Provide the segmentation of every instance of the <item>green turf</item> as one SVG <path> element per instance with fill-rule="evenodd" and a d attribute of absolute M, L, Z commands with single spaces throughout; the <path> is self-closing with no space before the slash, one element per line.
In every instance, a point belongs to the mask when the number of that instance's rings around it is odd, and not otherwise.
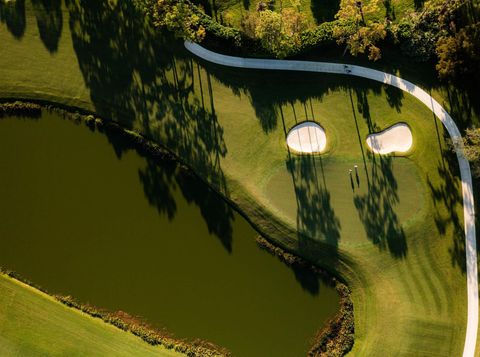
<path fill-rule="evenodd" d="M 5 356 L 129 356 L 176 356 L 180 354 L 168 350 L 162 347 L 149 345 L 131 333 L 125 332 L 98 319 L 93 318 L 74 309 L 66 307 L 49 296 L 39 291 L 0 273 L 0 355 Z"/>
<path fill-rule="evenodd" d="M 200 175 L 237 204 L 255 224 L 279 243 L 341 275 L 352 289 L 355 309 L 355 345 L 352 354 L 364 356 L 417 355 L 453 356 L 462 352 L 466 320 L 466 279 L 464 274 L 463 215 L 459 180 L 454 158 L 448 154 L 443 129 L 428 109 L 408 94 L 365 80 L 345 78 L 341 76 L 292 73 L 271 73 L 224 68 L 200 62 L 188 55 L 177 42 L 140 30 L 140 15 L 135 15 L 127 3 L 111 2 L 107 5 L 94 0 L 87 2 L 72 1 L 61 12 L 63 23 L 56 50 L 43 42 L 37 26 L 37 15 L 27 1 L 24 34 L 15 37 L 5 24 L 0 27 L 0 39 L 5 56 L 0 56 L 0 97 L 18 97 L 45 100 L 92 110 L 138 131 L 172 149 Z M 289 154 L 285 142 L 285 132 L 297 122 L 308 118 L 318 120 L 328 133 L 329 151 L 320 161 Z M 368 153 L 364 140 L 368 133 L 386 128 L 399 121 L 408 122 L 414 134 L 414 148 L 407 158 L 381 158 Z M 361 167 L 360 187 L 353 193 L 346 169 L 355 163 Z M 445 103 L 451 100 L 446 91 L 436 90 L 434 94 Z M 454 116 L 469 112 L 457 106 Z M 407 71 L 410 79 L 415 81 L 415 71 Z"/>

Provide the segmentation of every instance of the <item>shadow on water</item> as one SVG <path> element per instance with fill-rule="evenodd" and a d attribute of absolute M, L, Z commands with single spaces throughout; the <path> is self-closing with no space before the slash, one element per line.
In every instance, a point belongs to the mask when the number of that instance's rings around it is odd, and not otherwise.
<path fill-rule="evenodd" d="M 175 196 L 176 191 L 180 191 L 188 203 L 196 205 L 200 210 L 201 215 L 207 225 L 209 233 L 216 236 L 228 252 L 232 253 L 232 247 L 234 212 L 230 205 L 192 173 L 184 168 L 175 161 L 162 156 L 154 157 L 151 153 L 147 153 L 141 148 L 132 143 L 131 138 L 126 138 L 122 131 L 110 129 L 105 132 L 119 159 L 129 150 L 135 150 L 141 156 L 145 158 L 147 164 L 145 168 L 138 170 L 139 179 L 142 184 L 145 196 L 150 204 L 155 207 L 160 215 L 165 215 L 171 221 L 175 218 L 177 207 Z"/>
<path fill-rule="evenodd" d="M 379 156 L 374 158 L 370 164 L 370 182 L 367 193 L 354 196 L 354 203 L 364 227 L 368 239 L 381 250 L 387 250 L 394 258 L 404 258 L 408 250 L 405 233 L 400 223 L 394 208 L 398 204 L 399 200 L 397 183 L 392 170 L 393 158 L 390 156 L 383 157 Z"/>
<path fill-rule="evenodd" d="M 324 255 L 327 251 L 331 252 L 329 258 L 335 262 L 340 236 L 340 222 L 332 206 L 330 194 L 326 186 L 321 159 L 308 155 L 297 156 L 288 151 L 288 156 L 286 162 L 286 166 L 291 176 L 294 188 L 297 210 L 297 215 L 296 220 L 299 250 L 306 256 L 317 254 L 320 249 Z M 305 290 L 313 294 L 318 294 L 319 286 L 318 276 L 305 269 L 293 269 L 297 280 Z M 321 175 L 318 173 L 322 171 Z"/>
<path fill-rule="evenodd" d="M 36 19 L 37 19 L 37 24 L 42 41 L 49 52 L 53 53 L 57 51 L 60 38 L 62 33 L 63 23 L 62 4 L 61 0 L 31 0 Z"/>
<path fill-rule="evenodd" d="M 78 1 L 68 0 L 67 5 L 70 15 L 70 26 L 74 46 L 85 81 L 90 90 L 91 98 L 98 113 L 103 116 L 117 121 L 127 128 L 132 128 L 134 124 L 139 125 L 146 136 L 172 148 L 187 162 L 193 165 L 196 172 L 226 194 L 225 182 L 220 162 L 227 152 L 222 129 L 218 122 L 215 110 L 215 98 L 210 78 L 197 78 L 197 70 L 191 60 L 185 57 L 180 43 L 167 35 L 160 34 L 149 26 L 148 20 L 129 2 Z M 201 88 L 201 99 L 194 95 L 194 84 L 197 79 Z"/>
<path fill-rule="evenodd" d="M 201 99 L 192 98 L 195 69 L 191 61 L 176 58 L 169 52 L 171 39 L 157 35 L 129 2 L 122 2 L 111 6 L 107 2 L 87 1 L 81 2 L 67 1 L 70 17 L 70 24 L 74 46 L 83 75 L 89 88 L 97 112 L 104 117 L 116 120 L 126 127 L 131 129 L 134 121 L 140 122 L 144 135 L 176 150 L 178 155 L 194 166 L 196 171 L 223 192 L 227 193 L 220 161 L 227 151 L 223 138 L 223 132 L 216 117 L 213 91 L 209 77 L 205 83 L 200 83 Z M 172 191 L 179 189 L 187 200 L 198 206 L 210 232 L 216 235 L 228 252 L 232 252 L 232 229 L 233 211 L 224 200 L 220 200 L 210 189 L 198 189 L 175 164 L 161 165 L 155 160 L 147 157 L 147 167 L 138 174 L 150 204 L 156 207 L 157 211 L 172 220 L 176 213 L 176 206 Z M 119 159 L 131 146 L 117 133 L 106 133 Z M 163 133 L 162 137 L 157 136 L 160 127 Z"/>
<path fill-rule="evenodd" d="M 14 37 L 19 40 L 23 37 L 26 27 L 25 0 L 21 0 L 11 1 L 0 0 L 0 23 L 5 23 L 7 28 Z"/>
<path fill-rule="evenodd" d="M 228 151 L 223 136 L 223 129 L 219 123 L 215 107 L 215 96 L 212 77 L 232 90 L 235 95 L 248 97 L 264 132 L 269 133 L 278 126 L 278 107 L 300 101 L 307 109 L 312 99 L 321 99 L 331 91 L 355 89 L 358 108 L 373 130 L 367 98 L 369 92 L 380 96 L 383 86 L 374 82 L 336 76 L 316 75 L 302 76 L 302 85 L 298 85 L 298 73 L 265 72 L 260 75 L 255 71 L 232 70 L 191 59 L 180 42 L 152 28 L 148 21 L 130 1 L 119 2 L 66 0 L 72 41 L 82 73 L 96 111 L 102 116 L 120 122 L 123 127 L 140 129 L 145 136 L 175 150 L 202 177 L 228 197 L 221 161 Z M 297 222 L 299 230 L 305 236 L 320 237 L 332 247 L 338 247 L 340 224 L 331 205 L 329 192 L 323 179 L 316 176 L 321 170 L 321 161 L 307 157 L 293 157 L 289 155 L 285 163 L 293 179 L 298 208 Z M 167 187 L 172 174 L 156 168 L 155 164 L 149 164 L 145 172 L 140 174 L 149 202 L 170 218 L 175 215 L 175 205 L 169 200 L 163 182 Z M 63 21 L 57 1 L 35 0 L 35 11 L 45 46 L 53 52 L 57 48 Z M 226 233 L 223 243 L 227 250 L 231 250 L 228 224 L 218 223 L 209 217 L 205 208 L 206 221 L 212 232 Z M 402 96 L 393 91 L 388 103 L 399 111 L 402 104 Z M 207 197 L 197 197 L 184 186 L 183 191 L 194 202 L 208 201 Z M 110 137 L 112 144 L 119 158 L 125 148 Z M 226 206 L 218 208 L 217 214 L 231 215 Z M 7 6 L 2 4 L 2 20 Z M 290 84 L 295 84 L 295 90 L 291 90 Z M 393 220 L 391 230 L 396 228 Z M 17 0 L 15 8 L 21 5 Z"/>

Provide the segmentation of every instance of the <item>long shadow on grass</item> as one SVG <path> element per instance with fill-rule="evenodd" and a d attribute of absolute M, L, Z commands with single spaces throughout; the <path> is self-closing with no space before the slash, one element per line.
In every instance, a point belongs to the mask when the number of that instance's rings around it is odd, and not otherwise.
<path fill-rule="evenodd" d="M 340 237 L 340 222 L 335 213 L 331 203 L 330 193 L 327 189 L 324 176 L 320 173 L 323 169 L 321 159 L 308 155 L 296 156 L 289 151 L 286 163 L 287 169 L 290 173 L 292 178 L 295 193 L 297 209 L 297 216 L 296 220 L 298 236 L 298 243 L 301 252 L 308 255 L 312 253 L 312 247 L 327 244 L 330 250 L 336 252 Z M 306 290 L 313 294 L 318 294 L 319 284 L 318 277 L 313 276 L 304 270 L 294 270 L 296 278 L 304 288 Z"/>
<path fill-rule="evenodd" d="M 176 40 L 153 29 L 143 13 L 134 6 L 131 1 L 112 2 L 92 0 L 67 0 L 66 4 L 70 15 L 70 28 L 74 47 L 82 73 L 96 111 L 105 118 L 116 120 L 124 127 L 139 130 L 147 137 L 171 149 L 185 162 L 192 166 L 196 173 L 226 195 L 228 194 L 220 161 L 228 152 L 223 137 L 223 130 L 218 121 L 215 108 L 215 96 L 210 77 L 199 77 L 197 68 Z M 215 233 L 227 250 L 231 252 L 232 222 L 233 215 L 227 204 L 213 205 L 210 196 L 191 189 L 167 170 L 160 169 L 150 161 L 145 170 L 139 173 L 146 196 L 151 204 L 157 207 L 158 212 L 173 218 L 177 209 L 169 197 L 168 190 L 179 188 L 188 200 L 198 205 L 211 232 Z M 125 145 L 110 137 L 111 142 L 119 157 L 125 150 Z"/>
<path fill-rule="evenodd" d="M 25 4 L 25 0 L 21 0 L 11 1 L 0 0 L 0 23 L 5 23 L 7 28 L 14 37 L 19 40 L 23 37 L 25 31 L 26 25 Z"/>
<path fill-rule="evenodd" d="M 309 73 L 308 74 L 290 71 L 267 71 L 234 69 L 212 64 L 199 59 L 198 61 L 207 72 L 222 84 L 231 89 L 232 93 L 240 97 L 247 97 L 255 111 L 255 115 L 261 127 L 265 133 L 270 133 L 278 128 L 280 117 L 278 111 L 279 107 L 300 103 L 303 106 L 309 106 L 312 100 L 322 101 L 323 98 L 333 92 L 346 92 L 352 89 L 355 93 L 358 105 L 368 122 L 370 116 L 367 97 L 371 93 L 375 95 L 387 94 L 387 103 L 399 111 L 401 107 L 403 97 L 400 91 L 382 92 L 383 85 L 372 81 L 338 75 Z"/>
<path fill-rule="evenodd" d="M 364 227 L 368 239 L 381 250 L 387 250 L 394 258 L 404 258 L 408 252 L 408 248 L 404 231 L 395 212 L 395 207 L 399 202 L 397 181 L 394 176 L 392 168 L 393 160 L 391 156 L 379 156 L 373 158 L 370 164 L 370 180 L 367 193 L 363 195 L 358 195 L 354 196 L 354 203 Z"/>
<path fill-rule="evenodd" d="M 452 265 L 458 267 L 464 274 L 466 270 L 465 251 L 465 236 L 463 224 L 463 217 L 459 216 L 458 212 L 463 203 L 459 178 L 453 172 L 458 170 L 455 154 L 443 148 L 442 153 L 443 159 L 438 162 L 437 173 L 433 176 L 438 176 L 432 178 L 431 175 L 427 175 L 427 182 L 434 204 L 434 220 L 439 235 L 444 236 L 449 232 L 453 238 L 453 241 L 449 251 L 451 258 Z"/>
<path fill-rule="evenodd" d="M 32 0 L 33 9 L 35 14 L 39 31 L 40 37 L 45 46 L 52 54 L 58 50 L 58 44 L 62 33 L 63 23 L 62 5 L 61 0 Z"/>

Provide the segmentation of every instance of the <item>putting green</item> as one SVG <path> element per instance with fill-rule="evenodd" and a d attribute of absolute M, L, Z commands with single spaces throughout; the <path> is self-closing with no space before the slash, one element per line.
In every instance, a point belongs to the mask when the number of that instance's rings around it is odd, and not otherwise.
<path fill-rule="evenodd" d="M 26 1 L 23 32 L 12 28 L 12 22 L 0 24 L 0 43 L 7 56 L 0 56 L 0 96 L 46 100 L 94 111 L 167 146 L 215 188 L 239 206 L 255 225 L 278 243 L 329 269 L 345 279 L 351 288 L 355 312 L 355 356 L 424 355 L 447 356 L 460 355 L 463 347 L 466 318 L 466 294 L 462 199 L 455 160 L 450 161 L 443 129 L 427 108 L 407 93 L 366 80 L 330 75 L 252 71 L 226 68 L 207 64 L 186 53 L 182 43 L 163 36 L 156 36 L 129 2 L 72 1 L 51 14 L 62 18 L 63 27 L 50 32 L 37 25 L 37 19 L 50 18 Z M 318 178 L 318 161 L 298 163 L 294 154 L 289 153 L 285 140 L 289 129 L 305 119 L 319 122 L 328 134 L 327 153 L 323 157 L 325 179 L 312 180 L 312 171 Z M 366 147 L 366 136 L 399 122 L 406 122 L 415 134 L 412 151 L 403 159 L 373 156 Z M 371 180 L 369 193 L 365 192 L 367 178 L 361 175 L 359 191 L 351 192 L 348 170 L 357 164 L 360 170 L 365 160 Z M 324 240 L 319 241 L 298 232 L 326 232 Z M 373 239 L 377 231 L 383 234 Z"/>
<path fill-rule="evenodd" d="M 377 241 L 379 249 L 388 249 L 385 243 L 398 245 L 399 250 L 405 243 L 405 234 L 402 226 L 413 224 L 416 219 L 420 219 L 419 214 L 424 205 L 425 197 L 424 187 L 420 184 L 416 167 L 411 161 L 400 158 L 379 158 L 359 165 L 356 173 L 354 168 L 355 162 L 340 162 L 332 158 L 322 159 L 321 157 L 311 158 L 298 157 L 293 160 L 299 169 L 293 170 L 281 165 L 268 182 L 265 188 L 266 195 L 271 203 L 292 225 L 296 225 L 299 230 L 319 240 L 328 241 L 328 228 L 324 226 L 326 218 L 338 222 L 338 240 L 347 245 L 362 245 Z M 307 199 L 302 201 L 296 200 L 296 194 L 304 190 Z M 352 168 L 351 179 L 349 173 Z M 291 202 L 298 202 L 293 206 Z M 306 217 L 300 213 L 305 212 Z"/>

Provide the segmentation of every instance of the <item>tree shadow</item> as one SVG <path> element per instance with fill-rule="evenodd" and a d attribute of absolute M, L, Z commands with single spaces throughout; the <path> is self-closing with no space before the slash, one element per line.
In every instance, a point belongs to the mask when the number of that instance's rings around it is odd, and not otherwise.
<path fill-rule="evenodd" d="M 228 192 L 220 162 L 228 151 L 223 138 L 223 130 L 218 121 L 215 109 L 215 98 L 210 76 L 203 76 L 186 54 L 181 44 L 168 34 L 160 33 L 152 27 L 142 12 L 130 2 L 111 2 L 92 0 L 66 0 L 70 19 L 69 23 L 74 47 L 82 73 L 96 111 L 100 116 L 117 121 L 124 127 L 140 130 L 144 136 L 171 149 L 201 177 L 228 197 Z M 177 173 L 178 169 L 159 168 L 157 162 L 147 160 L 148 164 L 139 174 L 148 200 L 161 213 L 172 219 L 177 211 L 173 200 L 175 187 L 180 190 L 187 200 L 199 206 L 209 231 L 217 236 L 227 250 L 231 252 L 233 210 L 210 191 L 191 189 L 189 185 L 198 186 L 198 182 L 186 184 L 188 180 Z M 118 157 L 128 148 L 110 135 L 109 139 Z"/>
<path fill-rule="evenodd" d="M 62 33 L 63 23 L 62 4 L 61 0 L 31 0 L 41 39 L 49 52 L 54 53 L 58 50 L 59 41 Z"/>
<path fill-rule="evenodd" d="M 397 190 L 397 183 L 392 170 L 392 156 L 378 156 L 371 162 L 370 175 L 370 181 L 367 193 L 363 195 L 355 195 L 353 201 L 364 227 L 368 239 L 381 250 L 388 250 L 394 258 L 404 258 L 408 250 L 405 233 L 394 210 L 399 201 Z"/>
<path fill-rule="evenodd" d="M 25 32 L 26 26 L 25 0 L 21 0 L 11 1 L 0 0 L 0 23 L 5 23 L 7 28 L 14 37 L 18 40 L 22 38 Z"/>
<path fill-rule="evenodd" d="M 340 8 L 340 0 L 311 0 L 311 10 L 317 24 L 321 24 L 321 23 L 334 20 L 336 14 Z"/>
<path fill-rule="evenodd" d="M 323 241 L 334 247 L 338 247 L 338 243 L 340 238 L 340 222 L 335 213 L 331 203 L 330 193 L 327 188 L 324 175 L 318 173 L 323 171 L 323 165 L 321 159 L 310 155 L 304 155 L 294 156 L 289 152 L 286 162 L 287 169 L 291 175 L 294 187 L 297 207 L 297 217 L 296 221 L 300 239 L 306 236 L 311 239 Z"/>
<path fill-rule="evenodd" d="M 384 89 L 386 96 L 387 101 L 390 107 L 393 108 L 399 113 L 401 112 L 402 102 L 404 98 L 404 93 L 403 91 L 399 89 L 389 85 L 384 85 Z"/>
<path fill-rule="evenodd" d="M 368 128 L 370 134 L 376 131 L 376 125 L 373 123 L 370 111 L 370 108 L 368 100 L 368 90 L 362 87 L 354 87 L 354 93 L 356 94 L 357 110 L 362 116 L 365 120 L 367 124 Z"/>
<path fill-rule="evenodd" d="M 472 86 L 466 83 L 460 84 L 461 83 L 453 85 L 451 84 L 446 86 L 447 103 L 444 103 L 450 114 L 455 121 L 459 129 L 463 130 L 472 125 L 480 126 L 480 121 L 477 119 L 480 118 L 480 102 L 478 99 L 480 96 L 480 90 L 477 83 Z"/>
<path fill-rule="evenodd" d="M 340 222 L 333 209 L 329 192 L 326 187 L 322 161 L 310 155 L 294 156 L 289 151 L 286 163 L 287 169 L 291 175 L 294 187 L 297 209 L 296 223 L 297 227 L 298 247 L 303 256 L 317 258 L 321 255 L 315 255 L 321 249 L 323 256 L 327 250 L 333 252 L 329 257 L 335 264 L 336 260 L 331 258 L 338 256 L 336 255 L 340 238 Z M 305 290 L 316 296 L 319 292 L 320 282 L 319 277 L 310 270 L 301 267 L 293 268 L 297 280 Z M 317 173 L 321 171 L 321 176 Z"/>
<path fill-rule="evenodd" d="M 138 144 L 120 128 L 115 126 L 109 126 L 103 130 L 119 159 L 129 150 L 134 150 L 146 160 L 146 166 L 138 171 L 139 179 L 142 184 L 145 196 L 151 206 L 155 207 L 158 213 L 167 217 L 170 221 L 174 219 L 177 212 L 177 192 L 182 194 L 186 201 L 197 206 L 207 226 L 209 233 L 215 235 L 228 252 L 232 253 L 234 211 L 227 202 L 223 199 L 197 176 L 188 170 L 171 157 L 145 150 L 143 146 Z"/>
<path fill-rule="evenodd" d="M 434 219 L 437 230 L 440 235 L 445 235 L 448 229 L 452 228 L 453 244 L 449 251 L 451 258 L 452 265 L 458 267 L 464 274 L 466 271 L 466 263 L 465 258 L 466 254 L 465 247 L 465 235 L 462 218 L 458 214 L 458 207 L 461 207 L 463 203 L 458 177 L 453 174 L 452 169 L 458 170 L 458 165 L 454 154 L 444 149 L 442 156 L 448 159 L 439 162 L 437 171 L 440 183 L 436 183 L 437 181 L 431 179 L 427 174 L 427 182 L 434 204 Z"/>

